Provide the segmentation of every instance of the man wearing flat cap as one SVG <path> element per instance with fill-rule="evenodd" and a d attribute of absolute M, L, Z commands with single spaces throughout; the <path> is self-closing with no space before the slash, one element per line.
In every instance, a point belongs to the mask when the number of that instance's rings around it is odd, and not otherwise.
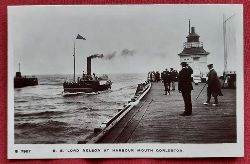
<path fill-rule="evenodd" d="M 218 106 L 218 98 L 216 97 L 220 96 L 224 96 L 223 95 L 221 91 L 221 85 L 219 79 L 217 75 L 217 73 L 213 68 L 213 64 L 211 64 L 207 65 L 207 66 L 209 70 L 207 83 L 208 87 L 207 85 L 207 101 L 204 103 L 202 104 L 206 105 L 210 104 L 210 100 L 212 95 L 214 98 L 214 103 L 211 105 L 216 106 Z"/>
<path fill-rule="evenodd" d="M 192 114 L 192 107 L 191 94 L 191 90 L 193 90 L 192 81 L 191 75 L 193 74 L 193 70 L 192 69 L 186 62 L 183 62 L 181 63 L 182 69 L 179 73 L 178 82 L 178 89 L 182 94 L 185 106 L 185 110 L 184 113 L 180 114 L 182 116 L 188 116 Z"/>

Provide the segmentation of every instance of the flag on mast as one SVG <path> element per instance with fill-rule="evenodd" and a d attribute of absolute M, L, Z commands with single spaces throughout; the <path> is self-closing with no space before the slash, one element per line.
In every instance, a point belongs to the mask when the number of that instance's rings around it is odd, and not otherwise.
<path fill-rule="evenodd" d="M 77 39 L 81 39 L 86 40 L 84 37 L 78 34 L 76 38 Z"/>

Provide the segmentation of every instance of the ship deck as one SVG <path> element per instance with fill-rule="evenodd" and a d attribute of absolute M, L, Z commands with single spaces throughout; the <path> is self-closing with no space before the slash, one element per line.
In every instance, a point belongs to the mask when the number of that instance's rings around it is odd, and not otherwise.
<path fill-rule="evenodd" d="M 225 96 L 219 97 L 219 107 L 208 106 L 204 106 L 203 103 L 206 99 L 206 88 L 202 93 L 199 98 L 195 100 L 197 96 L 204 84 L 194 85 L 194 89 L 192 92 L 193 114 L 190 116 L 180 116 L 179 114 L 184 111 L 184 103 L 181 94 L 177 91 L 171 91 L 171 95 L 164 95 L 164 88 L 163 84 L 159 82 L 160 83 L 153 83 L 152 88 L 139 104 L 132 109 L 110 130 L 101 138 L 96 143 L 232 143 L 236 142 L 236 89 L 223 89 L 222 91 Z"/>

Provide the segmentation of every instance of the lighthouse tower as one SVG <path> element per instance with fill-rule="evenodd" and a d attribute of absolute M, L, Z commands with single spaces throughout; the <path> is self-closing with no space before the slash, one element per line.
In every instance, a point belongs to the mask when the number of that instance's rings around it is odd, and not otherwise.
<path fill-rule="evenodd" d="M 190 30 L 190 20 L 189 22 L 189 35 L 185 38 L 187 38 L 187 43 L 186 41 L 183 45 L 184 48 L 182 52 L 178 54 L 180 58 L 180 62 L 187 62 L 192 68 L 194 72 L 193 71 L 193 76 L 198 76 L 202 78 L 205 78 L 208 71 L 207 68 L 207 55 L 209 55 L 209 52 L 205 51 L 203 47 L 203 42 L 200 42 L 199 40 L 200 36 L 199 35 L 195 33 L 195 27 L 191 27 L 191 33 Z"/>

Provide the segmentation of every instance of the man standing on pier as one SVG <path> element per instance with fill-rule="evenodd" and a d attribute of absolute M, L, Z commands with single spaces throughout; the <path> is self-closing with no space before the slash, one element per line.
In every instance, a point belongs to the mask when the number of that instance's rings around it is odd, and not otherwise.
<path fill-rule="evenodd" d="M 176 74 L 173 68 L 170 68 L 171 82 L 172 90 L 174 91 L 175 90 L 175 86 Z"/>
<path fill-rule="evenodd" d="M 160 75 L 159 71 L 156 71 L 155 76 L 156 82 L 159 82 L 160 80 Z"/>
<path fill-rule="evenodd" d="M 170 89 L 171 77 L 170 73 L 166 68 L 164 72 L 163 70 L 162 78 L 165 88 L 165 95 L 169 94 L 170 96 Z"/>
<path fill-rule="evenodd" d="M 185 106 L 185 110 L 184 113 L 180 114 L 182 116 L 188 116 L 192 114 L 192 107 L 191 94 L 191 90 L 193 90 L 191 75 L 193 74 L 193 70 L 192 69 L 186 62 L 183 62 L 181 63 L 182 69 L 179 73 L 178 82 L 178 89 L 180 93 L 182 93 L 183 98 Z"/>
<path fill-rule="evenodd" d="M 217 96 L 223 96 L 222 92 L 221 91 L 221 87 L 219 79 L 217 75 L 217 73 L 213 68 L 213 64 L 211 64 L 207 65 L 207 66 L 209 70 L 207 83 L 208 84 L 207 89 L 207 101 L 204 103 L 202 104 L 206 105 L 210 104 L 211 94 L 214 98 L 214 103 L 211 105 L 215 106 L 218 106 L 218 100 Z"/>

